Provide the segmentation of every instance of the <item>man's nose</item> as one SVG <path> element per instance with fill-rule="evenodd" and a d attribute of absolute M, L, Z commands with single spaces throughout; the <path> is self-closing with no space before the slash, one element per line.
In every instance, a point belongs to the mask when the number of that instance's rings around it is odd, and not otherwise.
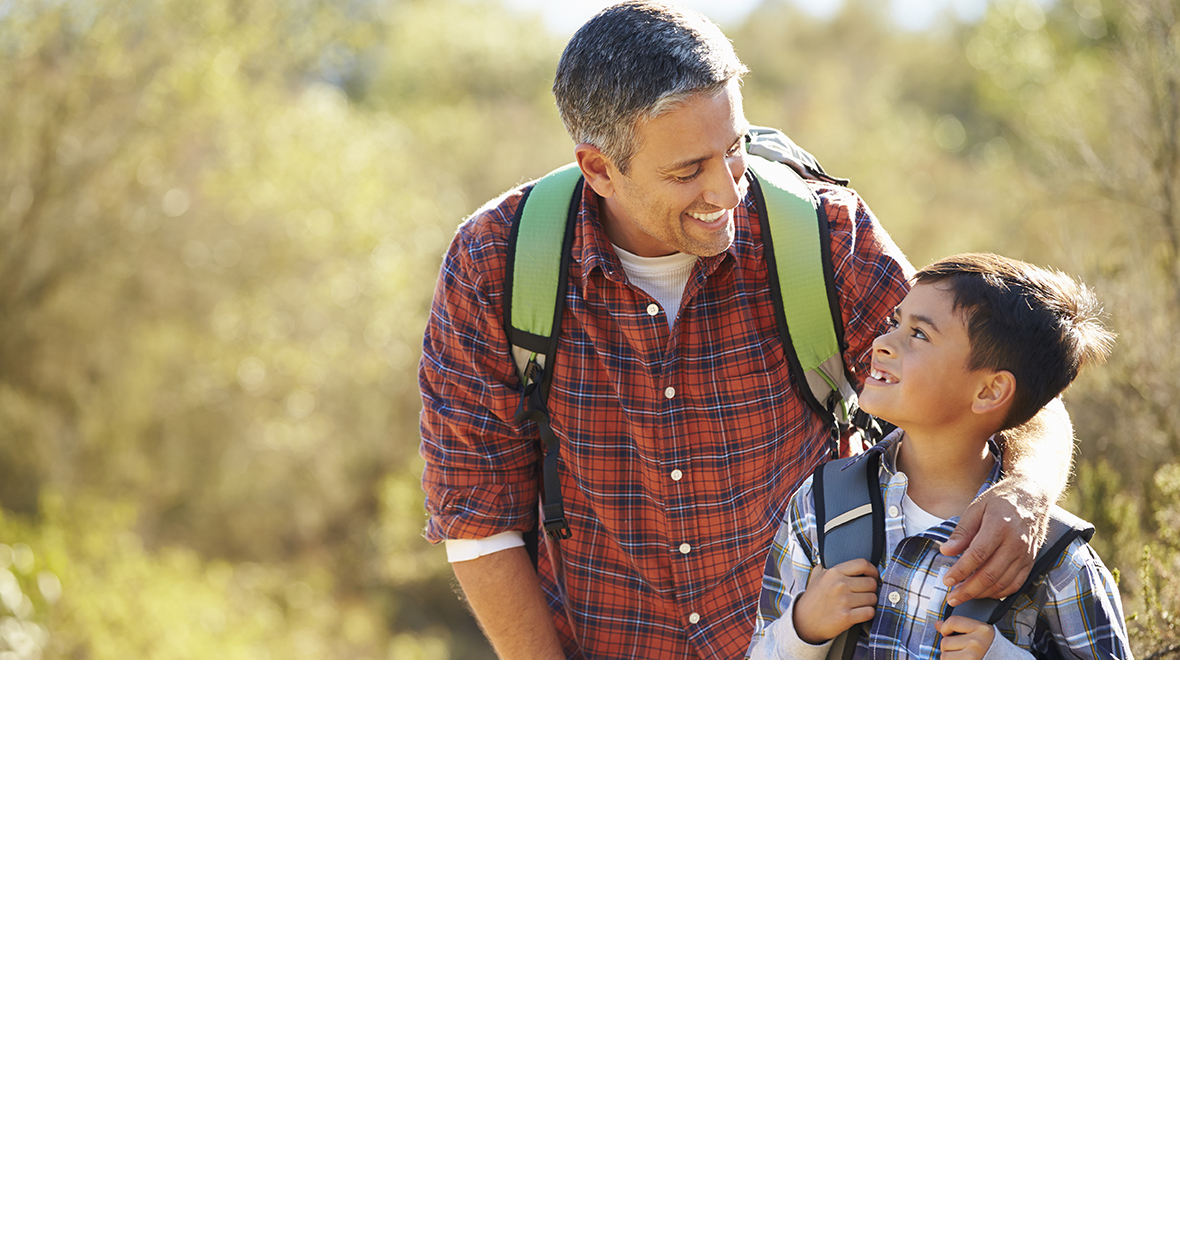
<path fill-rule="evenodd" d="M 726 209 L 734 209 L 745 195 L 747 187 L 746 174 L 747 165 L 744 152 L 733 157 L 723 160 L 721 164 L 721 173 L 713 184 L 708 187 L 705 196 L 710 203 Z"/>

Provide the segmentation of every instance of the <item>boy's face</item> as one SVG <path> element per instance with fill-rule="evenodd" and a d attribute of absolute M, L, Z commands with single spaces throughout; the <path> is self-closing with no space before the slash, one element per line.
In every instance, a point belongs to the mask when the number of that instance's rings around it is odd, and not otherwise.
<path fill-rule="evenodd" d="M 979 388 L 980 373 L 969 369 L 971 346 L 965 322 L 953 309 L 952 295 L 944 285 L 916 283 L 890 320 L 890 330 L 873 341 L 871 376 L 866 380 L 860 402 L 867 412 L 901 427 L 936 426 L 950 423 L 970 412 L 972 401 Z"/>
<path fill-rule="evenodd" d="M 638 123 L 639 146 L 627 175 L 586 143 L 575 149 L 589 183 L 602 199 L 601 218 L 612 243 L 640 256 L 664 256 L 678 251 L 705 257 L 723 253 L 734 239 L 734 210 L 747 191 L 744 139 L 747 129 L 739 85 L 732 81 L 712 95 L 698 95 L 654 119 Z"/>

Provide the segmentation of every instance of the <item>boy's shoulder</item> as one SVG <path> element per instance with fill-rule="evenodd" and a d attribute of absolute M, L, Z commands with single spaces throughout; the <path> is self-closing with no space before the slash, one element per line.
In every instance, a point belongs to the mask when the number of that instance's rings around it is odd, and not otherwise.
<path fill-rule="evenodd" d="M 1063 537 L 1072 528 L 1075 534 L 1065 541 L 1060 553 L 1048 568 L 1045 579 L 1058 588 L 1080 576 L 1094 574 L 1113 583 L 1113 576 L 1089 540 L 1094 528 L 1079 517 L 1055 505 L 1049 514 L 1064 526 Z"/>
<path fill-rule="evenodd" d="M 1092 527 L 1056 507 L 1053 514 L 1077 527 L 1033 589 L 1017 593 L 1009 610 L 997 623 L 1000 631 L 1017 645 L 1033 650 L 1044 643 L 1044 633 L 1050 634 L 1058 657 L 1089 659 L 1131 659 L 1131 654 L 1117 581 L 1087 539 Z"/>

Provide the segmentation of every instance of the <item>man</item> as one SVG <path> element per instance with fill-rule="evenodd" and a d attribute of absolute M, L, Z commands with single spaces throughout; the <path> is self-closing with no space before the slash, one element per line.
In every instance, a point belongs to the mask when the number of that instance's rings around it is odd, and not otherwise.
<path fill-rule="evenodd" d="M 460 228 L 444 262 L 425 338 L 421 372 L 428 539 L 446 542 L 455 573 L 482 628 L 502 658 L 741 658 L 748 647 L 766 554 L 791 492 L 831 451 L 831 430 L 793 386 L 775 319 L 759 222 L 748 200 L 739 60 L 722 32 L 704 17 L 665 4 L 628 0 L 604 10 L 577 31 L 561 58 L 553 91 L 584 179 L 560 343 L 547 407 L 560 447 L 562 493 L 572 535 L 563 542 L 545 537 L 536 572 L 520 535 L 536 523 L 539 453 L 536 427 L 516 422 L 521 387 L 502 324 L 507 243 L 519 189 L 485 207 Z M 1064 484 L 1073 442 L 1066 419 L 1044 412 L 1004 448 L 1007 477 L 969 509 L 946 550 L 960 557 L 953 599 L 1011 593 L 1028 573 L 1050 503 Z M 835 281 L 845 329 L 845 360 L 859 381 L 872 341 L 907 292 L 911 267 L 853 190 L 816 181 L 828 224 Z"/>

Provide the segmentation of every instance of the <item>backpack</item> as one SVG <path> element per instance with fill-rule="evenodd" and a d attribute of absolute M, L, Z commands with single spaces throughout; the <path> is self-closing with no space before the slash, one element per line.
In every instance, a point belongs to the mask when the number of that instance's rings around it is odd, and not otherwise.
<path fill-rule="evenodd" d="M 834 281 L 826 216 L 804 176 L 843 186 L 849 182 L 828 175 L 813 157 L 777 130 L 752 126 L 747 143 L 751 191 L 759 217 L 776 318 L 794 384 L 808 405 L 830 424 L 834 455 L 838 455 L 841 428 L 859 428 L 869 444 L 880 438 L 883 428 L 859 409 L 856 392 L 843 364 L 843 326 Z M 523 385 L 517 421 L 535 421 L 545 451 L 542 466 L 541 522 L 546 534 L 561 540 L 571 535 L 560 492 L 558 443 L 550 425 L 547 408 L 581 195 L 582 173 L 575 162 L 546 175 L 524 192 L 510 230 L 504 302 L 504 326 Z M 536 562 L 537 530 L 526 533 L 526 544 Z"/>
<path fill-rule="evenodd" d="M 824 568 L 861 557 L 879 566 L 884 554 L 885 540 L 884 504 L 877 470 L 881 448 L 854 457 L 822 463 L 811 476 L 820 562 Z M 1076 538 L 1088 542 L 1094 532 L 1094 526 L 1055 506 L 1050 511 L 1049 528 L 1045 543 L 1021 589 L 1004 600 L 976 598 L 957 605 L 947 614 L 975 619 L 994 626 L 1022 597 L 1031 597 L 1038 584 L 1058 560 L 1068 544 Z M 867 626 L 861 624 L 837 636 L 827 654 L 828 659 L 850 659 Z M 1055 646 L 1052 651 L 1037 658 L 1061 658 Z"/>

